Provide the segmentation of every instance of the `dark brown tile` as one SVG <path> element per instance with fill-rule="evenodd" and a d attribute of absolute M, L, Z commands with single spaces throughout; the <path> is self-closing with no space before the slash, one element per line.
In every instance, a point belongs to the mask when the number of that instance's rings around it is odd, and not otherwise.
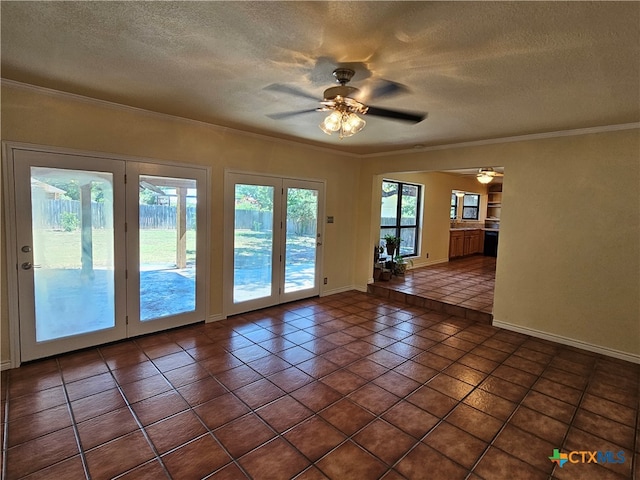
<path fill-rule="evenodd" d="M 568 425 L 552 418 L 521 405 L 511 419 L 509 423 L 544 440 L 548 441 L 555 445 L 560 445 L 569 428 Z"/>
<path fill-rule="evenodd" d="M 279 357 L 275 355 L 270 355 L 249 363 L 248 366 L 262 375 L 265 376 L 271 375 L 278 372 L 290 367 L 291 364 Z"/>
<path fill-rule="evenodd" d="M 291 367 L 269 376 L 267 379 L 285 392 L 291 392 L 313 381 L 315 379 L 296 367 Z"/>
<path fill-rule="evenodd" d="M 124 407 L 92 418 L 83 422 L 78 423 L 77 427 L 83 449 L 87 450 L 119 437 L 135 431 L 139 428 L 129 408 Z"/>
<path fill-rule="evenodd" d="M 634 449 L 635 429 L 584 409 L 579 409 L 573 421 L 572 426 L 576 427 L 582 430 L 614 443 L 630 450 Z"/>
<path fill-rule="evenodd" d="M 206 402 L 227 393 L 227 391 L 216 379 L 209 377 L 205 377 L 205 378 L 178 388 L 179 393 L 192 407 Z"/>
<path fill-rule="evenodd" d="M 72 401 L 111 389 L 116 388 L 116 383 L 110 373 L 103 373 L 97 375 L 81 379 L 70 383 L 66 383 L 66 389 L 70 400 Z"/>
<path fill-rule="evenodd" d="M 86 478 L 81 456 L 77 455 L 61 462 L 38 471 L 25 477 L 21 477 L 25 480 L 48 480 L 52 479 L 61 480 L 74 480 Z"/>
<path fill-rule="evenodd" d="M 633 409 L 612 401 L 586 393 L 579 407 L 592 412 L 628 426 L 635 426 L 637 411 Z"/>
<path fill-rule="evenodd" d="M 343 444 L 317 463 L 318 468 L 322 471 L 330 478 L 345 480 L 359 480 L 373 478 L 378 478 L 386 471 L 386 466 L 377 459 L 353 443 L 349 441 Z"/>
<path fill-rule="evenodd" d="M 527 393 L 528 389 L 497 377 L 490 375 L 486 380 L 479 385 L 480 389 L 504 398 L 513 402 L 519 403 Z"/>
<path fill-rule="evenodd" d="M 297 364 L 297 368 L 298 368 L 315 379 L 319 379 L 337 370 L 339 366 L 321 357 L 316 357 L 318 358 L 313 358 L 304 362 Z"/>
<path fill-rule="evenodd" d="M 446 422 L 442 422 L 425 437 L 422 442 L 438 451 L 446 456 L 450 459 L 470 469 L 488 446 L 488 444 L 483 441 Z"/>
<path fill-rule="evenodd" d="M 241 365 L 223 372 L 216 375 L 217 380 L 230 390 L 235 390 L 241 387 L 249 384 L 262 378 L 262 375 L 253 369 L 246 365 Z"/>
<path fill-rule="evenodd" d="M 200 479 L 214 472 L 230 462 L 232 460 L 228 455 L 210 434 L 206 434 L 201 437 L 170 452 L 164 455 L 162 459 L 167 469 L 172 477 L 188 480 L 193 479 L 193 480 Z"/>
<path fill-rule="evenodd" d="M 382 417 L 390 423 L 418 439 L 422 438 L 429 430 L 438 423 L 439 418 L 408 402 L 403 400 L 388 410 Z"/>
<path fill-rule="evenodd" d="M 314 412 L 317 412 L 342 398 L 341 394 L 327 385 L 321 382 L 313 382 L 291 393 L 291 396 L 310 409 Z"/>
<path fill-rule="evenodd" d="M 11 448 L 6 451 L 7 471 L 6 469 L 7 478 L 20 478 L 27 475 L 74 456 L 79 453 L 75 436 L 72 426 L 43 436 Z"/>
<path fill-rule="evenodd" d="M 427 386 L 423 386 L 418 389 L 407 398 L 408 401 L 423 409 L 437 417 L 442 418 L 457 405 L 458 401 Z"/>
<path fill-rule="evenodd" d="M 268 423 L 276 432 L 281 433 L 312 415 L 312 411 L 290 396 L 286 395 L 256 410 L 256 413 Z"/>
<path fill-rule="evenodd" d="M 194 412 L 199 416 L 210 429 L 215 429 L 240 416 L 250 411 L 237 397 L 230 393 L 221 396 L 215 399 L 200 405 L 194 408 Z"/>
<path fill-rule="evenodd" d="M 195 361 L 191 356 L 181 349 L 174 353 L 156 358 L 152 360 L 160 372 L 166 372 L 188 365 L 193 364 Z"/>
<path fill-rule="evenodd" d="M 480 389 L 476 389 L 467 396 L 463 401 L 463 403 L 503 421 L 507 420 L 516 408 L 517 404 L 488 392 Z"/>
<path fill-rule="evenodd" d="M 382 420 L 378 419 L 368 425 L 352 438 L 355 442 L 367 450 L 379 459 L 391 466 L 415 444 L 416 440 L 399 429 L 392 425 Z"/>
<path fill-rule="evenodd" d="M 163 454 L 202 435 L 207 431 L 198 418 L 190 411 L 184 411 L 146 427 L 146 431 L 157 450 L 159 454 Z"/>
<path fill-rule="evenodd" d="M 8 423 L 8 447 L 14 446 L 55 431 L 72 425 L 71 417 L 67 405 L 62 405 L 28 415 Z"/>
<path fill-rule="evenodd" d="M 424 478 L 425 472 L 428 472 L 429 478 L 453 480 L 464 480 L 467 474 L 467 470 L 430 447 L 424 444 L 420 443 L 408 453 L 394 468 L 407 479 L 415 479 Z"/>
<path fill-rule="evenodd" d="M 404 397 L 419 387 L 420 383 L 402 375 L 394 371 L 390 371 L 374 379 L 372 383 L 373 383 L 398 396 L 399 397 Z"/>
<path fill-rule="evenodd" d="M 32 414 L 58 406 L 66 403 L 66 397 L 62 386 L 59 386 L 37 391 L 21 397 L 17 397 L 11 400 L 8 416 L 9 421 L 15 420 L 21 417 Z M 5 386 L 7 382 L 3 382 Z"/>
<path fill-rule="evenodd" d="M 544 394 L 555 398 L 567 403 L 574 405 L 578 405 L 579 404 L 582 393 L 581 391 L 563 384 L 549 380 L 545 378 L 541 378 L 533 385 L 532 389 Z"/>
<path fill-rule="evenodd" d="M 254 413 L 250 413 L 231 422 L 214 431 L 214 435 L 234 458 L 238 458 L 274 437 L 275 433 Z"/>
<path fill-rule="evenodd" d="M 535 391 L 530 391 L 522 402 L 523 405 L 553 418 L 562 422 L 569 424 L 577 407 L 557 399 Z"/>
<path fill-rule="evenodd" d="M 145 426 L 185 410 L 189 408 L 189 406 L 182 397 L 181 395 L 174 391 L 169 391 L 140 401 L 131 405 L 131 407 L 142 424 Z"/>
<path fill-rule="evenodd" d="M 473 471 L 481 477 L 487 479 L 513 478 L 515 472 L 522 478 L 529 480 L 547 480 L 549 475 L 541 471 L 511 455 L 495 447 L 490 447 L 488 451 Z"/>
<path fill-rule="evenodd" d="M 102 414 L 125 407 L 125 401 L 118 389 L 114 389 L 103 392 L 71 402 L 71 408 L 76 422 L 81 422 Z"/>
<path fill-rule="evenodd" d="M 345 369 L 363 378 L 368 381 L 372 380 L 387 372 L 388 369 L 370 360 L 364 359 L 352 363 Z"/>
<path fill-rule="evenodd" d="M 551 454 L 554 448 L 559 448 L 557 444 L 551 443 L 511 425 L 507 425 L 500 433 L 492 445 L 497 447 L 516 458 L 529 464 L 541 471 L 550 474 L 554 465 L 548 458 Z"/>
<path fill-rule="evenodd" d="M 447 418 L 448 422 L 486 442 L 490 442 L 504 423 L 491 416 L 464 404 L 459 404 L 451 413 Z"/>
<path fill-rule="evenodd" d="M 261 379 L 234 391 L 235 395 L 236 395 L 251 408 L 255 409 L 272 401 L 284 395 L 284 391 L 266 379 Z"/>
<path fill-rule="evenodd" d="M 164 375 L 174 388 L 178 388 L 203 379 L 209 377 L 209 373 L 199 365 L 194 363 L 164 373 Z"/>
<path fill-rule="evenodd" d="M 293 478 L 309 466 L 309 461 L 297 451 L 279 437 L 249 453 L 239 460 L 240 464 L 252 478 L 259 478 L 262 480 L 279 480 L 287 478 Z"/>
<path fill-rule="evenodd" d="M 347 395 L 366 383 L 366 380 L 351 372 L 345 369 L 341 369 L 328 375 L 320 381 L 325 384 L 344 395 Z"/>
<path fill-rule="evenodd" d="M 347 438 L 344 434 L 328 423 L 323 419 L 316 415 L 299 424 L 286 433 L 284 437 L 310 460 L 314 462 Z"/>
<path fill-rule="evenodd" d="M 154 454 L 145 437 L 141 431 L 136 431 L 99 446 L 86 452 L 86 458 L 89 471 L 92 479 L 110 479 L 121 473 L 123 473 L 153 458 Z"/>
<path fill-rule="evenodd" d="M 162 375 L 158 374 L 126 384 L 121 387 L 129 403 L 135 403 L 158 394 L 172 390 L 172 386 L 166 380 Z"/>
<path fill-rule="evenodd" d="M 605 452 L 610 451 L 616 454 L 621 451 L 626 461 L 620 463 L 612 463 L 610 462 L 598 464 L 604 467 L 604 471 L 598 471 L 602 473 L 600 478 L 604 478 L 607 471 L 613 472 L 625 478 L 629 478 L 632 472 L 632 461 L 633 457 L 631 451 L 621 446 L 614 444 L 609 440 L 603 439 L 574 427 L 572 427 L 567 434 L 563 449 L 567 451 L 584 450 Z M 581 447 L 580 445 L 588 445 L 588 448 Z M 592 463 L 585 466 L 595 466 Z"/>
<path fill-rule="evenodd" d="M 321 412 L 320 415 L 326 420 L 341 431 L 348 435 L 351 435 L 374 419 L 373 415 L 365 410 L 361 407 L 347 399 L 342 399 Z"/>
<path fill-rule="evenodd" d="M 370 383 L 362 387 L 349 395 L 349 399 L 373 413 L 379 415 L 385 411 L 399 400 L 400 398 L 378 386 Z"/>
<path fill-rule="evenodd" d="M 123 385 L 141 380 L 156 375 L 160 373 L 151 361 L 145 361 L 133 365 L 124 367 L 111 371 L 116 380 L 121 385 Z"/>
<path fill-rule="evenodd" d="M 445 394 L 457 400 L 462 400 L 473 388 L 473 386 L 442 373 L 441 373 L 428 382 L 428 386 L 433 389 Z"/>
<path fill-rule="evenodd" d="M 158 460 L 152 460 L 137 467 L 118 477 L 118 480 L 146 480 L 169 479 L 169 478 L 165 470 Z"/>

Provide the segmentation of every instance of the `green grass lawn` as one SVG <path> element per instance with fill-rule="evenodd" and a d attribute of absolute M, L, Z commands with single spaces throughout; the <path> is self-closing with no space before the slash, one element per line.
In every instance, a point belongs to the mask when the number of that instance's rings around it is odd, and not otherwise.
<path fill-rule="evenodd" d="M 54 230 L 42 230 L 38 232 L 34 241 L 34 264 L 49 268 L 81 268 L 81 233 L 79 229 L 69 232 Z M 176 259 L 176 231 L 167 229 L 145 229 L 140 231 L 140 264 L 174 264 Z M 270 255 L 272 236 L 271 232 L 247 230 L 238 230 L 235 235 L 236 267 L 249 267 L 262 264 L 264 255 Z M 113 266 L 113 231 L 108 229 L 94 229 L 92 234 L 94 268 L 108 268 Z M 303 262 L 313 261 L 315 252 L 315 237 L 290 235 L 287 239 L 289 262 Z M 196 243 L 194 230 L 188 230 L 187 235 L 187 263 L 195 263 Z"/>
<path fill-rule="evenodd" d="M 38 232 L 34 241 L 34 264 L 49 268 L 81 268 L 81 233 L 79 229 L 71 232 L 52 230 L 43 230 Z M 140 230 L 140 258 L 142 264 L 157 264 L 176 263 L 176 230 Z M 113 231 L 109 229 L 94 229 L 92 233 L 93 247 L 93 260 L 95 268 L 107 268 L 113 266 Z M 195 262 L 195 230 L 187 231 L 187 262 Z"/>

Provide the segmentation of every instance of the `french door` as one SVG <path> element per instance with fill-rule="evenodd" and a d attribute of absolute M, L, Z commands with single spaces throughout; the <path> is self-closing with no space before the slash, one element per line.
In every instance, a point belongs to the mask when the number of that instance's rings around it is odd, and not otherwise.
<path fill-rule="evenodd" d="M 235 314 L 286 302 L 318 295 L 320 291 L 322 230 L 321 224 L 324 190 L 324 184 L 319 182 L 235 173 L 227 173 L 225 187 L 225 251 L 233 253 L 225 256 L 225 314 Z"/>
<path fill-rule="evenodd" d="M 17 302 L 10 307 L 17 316 L 19 339 L 20 361 L 27 361 L 189 323 L 205 319 L 206 262 L 200 253 L 205 242 L 205 209 L 196 205 L 206 205 L 206 170 L 187 167 L 176 167 L 78 155 L 12 148 L 10 162 L 13 175 L 13 200 L 8 217 L 14 223 L 16 274 Z"/>

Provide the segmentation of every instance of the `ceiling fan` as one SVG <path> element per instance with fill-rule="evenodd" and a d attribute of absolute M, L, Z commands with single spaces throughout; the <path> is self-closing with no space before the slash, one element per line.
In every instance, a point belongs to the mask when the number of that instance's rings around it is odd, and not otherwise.
<path fill-rule="evenodd" d="M 427 113 L 408 112 L 388 109 L 366 105 L 355 98 L 361 92 L 358 88 L 347 85 L 356 72 L 352 69 L 340 67 L 332 71 L 338 85 L 325 90 L 319 108 L 273 114 L 267 115 L 275 120 L 316 111 L 331 112 L 318 127 L 329 135 L 337 131 L 340 139 L 351 136 L 362 130 L 367 123 L 357 115 L 372 115 L 410 123 L 419 123 L 427 117 Z M 382 85 L 372 91 L 368 98 L 379 98 L 392 95 L 406 91 L 406 87 L 394 82 L 384 81 Z M 265 89 L 296 95 L 317 101 L 315 97 L 294 87 L 280 84 L 272 84 Z"/>
<path fill-rule="evenodd" d="M 496 171 L 490 167 L 485 167 L 480 169 L 476 175 L 478 181 L 483 184 L 487 184 L 491 182 L 495 178 L 504 176 L 504 174 Z"/>

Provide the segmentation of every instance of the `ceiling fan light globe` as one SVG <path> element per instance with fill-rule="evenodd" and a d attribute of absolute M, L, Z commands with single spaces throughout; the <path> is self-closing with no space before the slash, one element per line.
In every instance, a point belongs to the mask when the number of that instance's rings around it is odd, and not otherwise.
<path fill-rule="evenodd" d="M 483 173 L 481 173 L 477 175 L 477 180 L 482 184 L 486 184 L 490 183 L 493 179 L 493 176 Z"/>

